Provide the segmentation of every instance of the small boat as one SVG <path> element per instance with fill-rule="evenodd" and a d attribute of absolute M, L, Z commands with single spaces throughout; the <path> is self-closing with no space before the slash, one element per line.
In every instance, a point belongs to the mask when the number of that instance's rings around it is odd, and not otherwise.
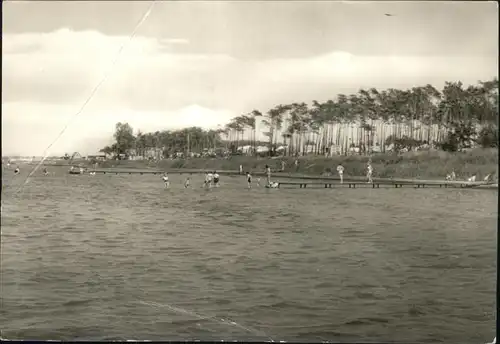
<path fill-rule="evenodd" d="M 82 168 L 77 168 L 71 167 L 70 171 L 69 169 L 69 174 L 75 174 L 79 175 L 84 173 L 84 169 Z"/>

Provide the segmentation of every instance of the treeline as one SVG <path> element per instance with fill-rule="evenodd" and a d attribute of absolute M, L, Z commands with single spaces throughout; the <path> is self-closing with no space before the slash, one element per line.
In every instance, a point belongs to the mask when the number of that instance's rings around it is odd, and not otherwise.
<path fill-rule="evenodd" d="M 150 133 L 143 133 L 139 131 L 136 136 L 133 133 L 133 128 L 127 123 L 117 123 L 115 129 L 114 138 L 115 142 L 111 146 L 107 146 L 100 150 L 102 153 L 113 155 L 131 155 L 133 150 L 134 155 L 145 157 L 153 157 L 170 156 L 179 153 L 195 152 L 200 153 L 207 150 L 213 151 L 224 146 L 224 142 L 221 138 L 221 134 L 222 130 L 207 130 L 197 127 L 186 128 L 179 130 L 170 130 L 158 131 Z"/>
<path fill-rule="evenodd" d="M 109 153 L 125 153 L 134 147 L 139 154 L 151 149 L 166 153 L 202 150 L 208 148 L 229 147 L 234 151 L 244 141 L 256 150 L 258 131 L 266 135 L 269 154 L 274 154 L 280 143 L 287 147 L 285 155 L 334 153 L 345 154 L 355 146 L 360 154 L 376 151 L 384 152 L 387 148 L 411 150 L 425 145 L 449 151 L 454 151 L 476 145 L 484 147 L 498 147 L 498 80 L 494 79 L 466 87 L 460 82 L 447 82 L 441 91 L 430 85 L 403 90 L 397 89 L 378 90 L 374 88 L 361 90 L 351 95 L 340 94 L 334 99 L 323 102 L 280 104 L 264 113 L 257 110 L 236 117 L 219 130 L 205 130 L 193 127 L 175 131 L 165 131 L 134 135 L 131 127 L 127 124 L 117 123 L 114 145 L 103 150 Z"/>

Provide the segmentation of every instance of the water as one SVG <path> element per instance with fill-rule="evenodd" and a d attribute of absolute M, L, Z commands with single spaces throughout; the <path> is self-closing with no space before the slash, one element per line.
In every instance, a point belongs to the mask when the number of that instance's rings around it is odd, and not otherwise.
<path fill-rule="evenodd" d="M 171 175 L 171 189 L 164 191 L 160 175 L 120 175 L 70 176 L 62 171 L 56 176 L 35 176 L 18 195 L 14 192 L 24 179 L 6 170 L 2 198 L 2 311 L 0 320 L 3 338 L 76 340 L 135 339 L 166 340 L 217 340 L 358 341 L 486 343 L 494 337 L 497 199 L 496 191 L 448 189 L 260 189 L 246 190 L 244 177 L 222 177 L 222 188 L 207 191 L 200 188 L 202 176 L 192 176 L 194 189 L 185 190 L 182 185 L 185 176 Z"/>

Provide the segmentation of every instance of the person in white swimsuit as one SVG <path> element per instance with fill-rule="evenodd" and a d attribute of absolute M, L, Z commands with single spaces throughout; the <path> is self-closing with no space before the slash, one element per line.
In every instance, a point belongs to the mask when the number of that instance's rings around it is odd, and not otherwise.
<path fill-rule="evenodd" d="M 210 171 L 207 175 L 208 179 L 208 183 L 209 187 L 213 186 L 213 173 L 210 173 Z"/>
<path fill-rule="evenodd" d="M 164 181 L 165 188 L 169 188 L 169 178 L 167 173 L 165 172 L 162 177 L 163 183 Z"/>
<path fill-rule="evenodd" d="M 340 178 L 340 183 L 343 184 L 343 178 L 344 168 L 342 164 L 339 164 L 336 169 Z"/>
<path fill-rule="evenodd" d="M 369 163 L 368 161 L 367 168 L 367 175 L 368 183 L 373 183 L 372 177 L 373 173 L 373 168 L 370 161 Z"/>
<path fill-rule="evenodd" d="M 208 188 L 210 188 L 211 187 L 212 177 L 211 173 L 205 173 L 205 178 L 204 182 L 203 187 Z"/>

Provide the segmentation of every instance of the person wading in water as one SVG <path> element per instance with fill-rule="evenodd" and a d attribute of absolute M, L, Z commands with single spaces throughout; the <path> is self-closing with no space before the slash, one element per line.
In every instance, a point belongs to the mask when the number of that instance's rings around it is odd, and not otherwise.
<path fill-rule="evenodd" d="M 371 164 L 371 159 L 367 164 L 367 175 L 368 183 L 373 183 L 372 177 L 373 173 L 373 168 Z"/>
<path fill-rule="evenodd" d="M 169 182 L 169 178 L 167 173 L 165 172 L 162 177 L 163 183 L 164 181 L 165 188 L 169 188 L 170 183 Z"/>
<path fill-rule="evenodd" d="M 339 164 L 336 169 L 340 178 L 340 183 L 343 184 L 343 178 L 344 170 L 345 170 L 342 164 Z"/>
<path fill-rule="evenodd" d="M 252 188 L 251 187 L 252 181 L 252 177 L 250 173 L 248 172 L 246 173 L 247 181 L 248 189 Z"/>
<path fill-rule="evenodd" d="M 269 166 L 267 165 L 266 164 L 265 168 L 267 179 L 267 185 L 270 185 L 271 183 L 271 170 Z"/>

